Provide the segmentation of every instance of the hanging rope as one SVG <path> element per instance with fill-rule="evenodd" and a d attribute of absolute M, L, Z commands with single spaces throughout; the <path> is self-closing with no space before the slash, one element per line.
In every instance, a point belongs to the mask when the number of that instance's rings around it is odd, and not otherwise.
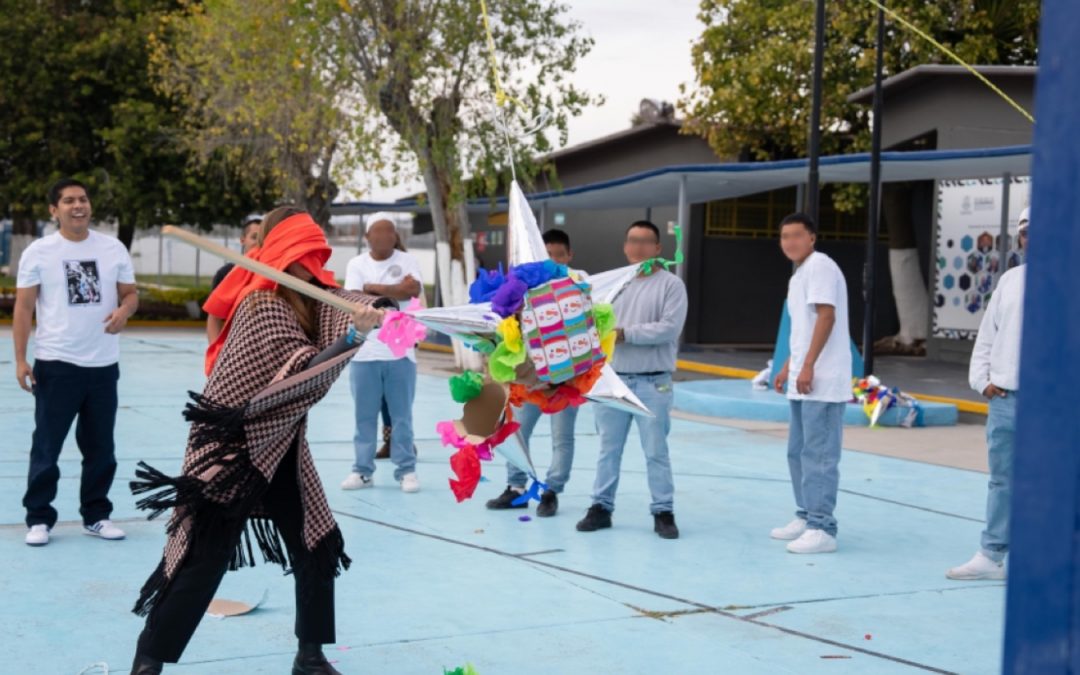
<path fill-rule="evenodd" d="M 508 119 L 508 109 L 515 105 L 521 112 L 526 110 L 526 105 L 506 92 L 500 75 L 498 57 L 489 15 L 485 0 L 480 0 L 481 11 L 494 87 L 494 98 L 492 118 L 496 128 L 502 134 L 506 149 L 507 160 L 513 181 L 517 181 L 516 174 L 515 159 L 513 151 L 513 141 L 523 139 L 534 134 L 546 126 L 551 114 L 550 110 L 543 110 L 521 129 L 513 129 Z"/>
<path fill-rule="evenodd" d="M 962 66 L 1013 107 L 1029 121 L 1034 124 L 1036 119 L 1024 108 L 982 74 L 947 47 L 925 32 L 887 7 L 878 0 L 866 0 L 886 13 L 894 20 L 918 35 Z"/>

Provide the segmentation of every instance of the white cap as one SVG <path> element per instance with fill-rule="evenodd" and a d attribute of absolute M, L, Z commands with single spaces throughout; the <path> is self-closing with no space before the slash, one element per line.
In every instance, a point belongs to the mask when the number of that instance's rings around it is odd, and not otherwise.
<path fill-rule="evenodd" d="M 1030 207 L 1025 207 L 1020 214 L 1018 221 L 1018 229 L 1022 231 L 1027 229 L 1029 225 L 1029 215 Z"/>
<path fill-rule="evenodd" d="M 389 212 L 378 212 L 368 216 L 365 225 L 365 232 L 369 231 L 373 224 L 383 221 L 387 221 L 391 223 L 396 231 L 397 227 L 396 214 Z"/>

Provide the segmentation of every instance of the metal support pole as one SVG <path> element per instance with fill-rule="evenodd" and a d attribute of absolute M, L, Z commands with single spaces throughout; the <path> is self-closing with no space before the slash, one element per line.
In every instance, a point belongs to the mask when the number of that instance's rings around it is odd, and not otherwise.
<path fill-rule="evenodd" d="M 685 174 L 679 177 L 678 199 L 677 222 L 677 226 L 681 229 L 682 235 L 681 240 L 681 250 L 684 258 L 684 262 L 678 265 L 676 273 L 685 283 L 686 279 L 686 271 L 687 265 L 686 261 L 688 232 L 689 228 L 689 208 L 687 190 L 687 178 Z"/>
<path fill-rule="evenodd" d="M 875 285 L 877 246 L 880 216 L 881 172 L 881 145 L 883 94 L 882 84 L 884 33 L 884 12 L 879 8 L 877 12 L 877 37 L 872 126 L 872 140 L 870 174 L 870 192 L 868 214 L 868 232 L 863 284 L 864 288 L 864 310 L 862 344 L 863 350 L 864 372 L 867 376 L 874 373 L 873 342 L 874 338 Z"/>
<path fill-rule="evenodd" d="M 998 269 L 994 276 L 994 283 L 995 289 L 998 280 L 1005 271 L 1008 260 L 1009 247 L 1007 242 L 1008 238 L 1008 231 L 1010 200 L 1011 174 L 1007 172 L 1002 175 L 1002 202 L 1000 224 L 1000 234 L 998 250 L 999 258 L 999 264 Z"/>
<path fill-rule="evenodd" d="M 819 165 L 821 125 L 822 88 L 825 18 L 825 0 L 816 0 L 815 23 L 815 37 L 811 115 L 808 152 L 809 164 L 805 211 L 816 224 L 818 222 L 819 206 Z"/>
<path fill-rule="evenodd" d="M 547 227 L 547 202 L 541 202 L 539 209 L 539 217 L 538 215 L 539 223 L 539 229 L 542 233 L 546 231 Z"/>

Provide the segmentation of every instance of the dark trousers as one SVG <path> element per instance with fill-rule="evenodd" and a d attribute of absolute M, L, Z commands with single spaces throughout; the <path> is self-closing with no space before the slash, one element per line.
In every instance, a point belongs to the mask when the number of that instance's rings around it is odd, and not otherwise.
<path fill-rule="evenodd" d="M 192 549 L 162 596 L 156 603 L 138 640 L 138 653 L 163 662 L 175 663 L 179 660 L 219 586 L 241 534 L 241 525 L 223 523 L 220 533 L 214 535 L 218 540 L 199 547 L 199 555 Z M 303 544 L 303 522 L 298 481 L 296 450 L 294 446 L 280 464 L 263 499 L 264 504 L 283 539 L 293 563 L 296 610 L 295 633 L 300 642 L 326 644 L 335 642 L 334 577 L 330 575 L 323 577 L 317 574 L 312 557 Z"/>
<path fill-rule="evenodd" d="M 27 526 L 45 524 L 51 528 L 55 525 L 58 515 L 52 503 L 56 496 L 60 473 L 58 462 L 62 447 L 73 422 L 77 419 L 75 437 L 82 456 L 80 492 L 81 514 L 84 523 L 90 525 L 109 517 L 113 507 L 107 496 L 117 468 L 113 435 L 118 404 L 117 391 L 119 369 L 117 364 L 101 367 L 83 367 L 64 362 L 37 360 L 34 364 L 35 428 L 33 433 L 27 487 L 23 500 Z"/>

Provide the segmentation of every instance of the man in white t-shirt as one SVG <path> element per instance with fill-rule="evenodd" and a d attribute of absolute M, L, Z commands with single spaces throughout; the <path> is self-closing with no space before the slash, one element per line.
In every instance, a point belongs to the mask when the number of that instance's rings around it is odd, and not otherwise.
<path fill-rule="evenodd" d="M 837 522 L 833 514 L 837 500 L 844 411 L 852 396 L 852 376 L 846 281 L 837 264 L 825 254 L 815 251 L 816 227 L 806 214 L 794 213 L 781 220 L 781 249 L 797 268 L 789 282 L 787 306 L 791 319 L 790 356 L 773 384 L 778 392 L 787 391 L 791 413 L 788 447 L 788 462 L 797 509 L 795 519 L 785 526 L 771 530 L 771 538 L 790 541 L 786 549 L 794 554 L 828 553 L 836 550 Z"/>
<path fill-rule="evenodd" d="M 405 356 L 396 358 L 387 345 L 378 340 L 367 340 L 357 353 L 350 367 L 350 382 L 354 399 L 356 428 L 354 439 L 355 462 L 351 472 L 342 483 L 342 488 L 348 490 L 367 488 L 373 486 L 379 412 L 384 398 L 391 418 L 390 459 L 395 464 L 394 476 L 404 492 L 417 492 L 420 486 L 416 471 L 416 455 L 413 443 L 412 409 L 415 393 L 417 375 L 415 350 L 411 348 Z M 369 218 L 365 237 L 369 250 L 349 261 L 346 272 L 345 289 L 394 299 L 403 305 L 421 294 L 423 290 L 419 265 L 413 256 L 398 248 L 402 243 L 390 214 L 376 214 Z"/>
<path fill-rule="evenodd" d="M 109 540 L 124 539 L 124 533 L 109 520 L 113 506 L 107 497 L 116 471 L 114 428 L 117 409 L 119 335 L 138 305 L 132 261 L 125 247 L 116 239 L 90 230 L 91 206 L 86 186 L 72 179 L 63 179 L 50 188 L 48 195 L 50 213 L 59 224 L 59 231 L 33 242 L 21 256 L 17 276 L 17 289 L 13 331 L 17 379 L 21 387 L 35 396 L 35 428 L 33 433 L 27 489 L 23 501 L 28 529 L 25 543 L 35 546 L 46 545 L 58 515 L 53 506 L 60 474 L 57 462 L 72 423 L 77 419 L 75 437 L 83 457 L 80 487 L 81 512 L 85 533 Z M 37 317 L 32 368 L 27 360 L 27 350 L 35 309 Z"/>

